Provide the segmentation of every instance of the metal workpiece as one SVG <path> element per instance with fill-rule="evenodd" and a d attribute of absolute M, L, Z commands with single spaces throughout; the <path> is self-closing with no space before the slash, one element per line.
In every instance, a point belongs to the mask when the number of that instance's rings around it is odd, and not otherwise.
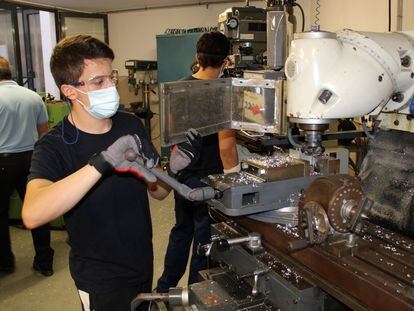
<path fill-rule="evenodd" d="M 299 159 L 294 158 L 286 154 L 276 153 L 271 156 L 263 156 L 257 155 L 246 159 L 242 161 L 241 166 L 242 170 L 245 172 L 267 181 L 272 181 L 293 178 L 297 178 L 309 176 L 310 172 L 309 163 Z"/>
<path fill-rule="evenodd" d="M 206 184 L 213 188 L 221 191 L 223 196 L 219 199 L 213 199 L 208 202 L 211 206 L 230 216 L 238 216 L 258 213 L 292 206 L 295 201 L 302 190 L 308 187 L 318 176 L 311 176 L 299 178 L 295 178 L 266 182 L 254 176 L 252 177 L 244 178 L 248 175 L 244 172 L 239 173 L 231 173 L 224 176 L 220 175 L 211 175 L 203 179 Z M 244 182 L 239 182 L 241 175 Z M 236 183 L 231 181 L 236 179 Z"/>

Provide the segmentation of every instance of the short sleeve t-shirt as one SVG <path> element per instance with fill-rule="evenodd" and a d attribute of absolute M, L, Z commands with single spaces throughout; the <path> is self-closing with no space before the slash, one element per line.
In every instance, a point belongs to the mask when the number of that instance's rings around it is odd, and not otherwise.
<path fill-rule="evenodd" d="M 19 86 L 16 82 L 10 80 L 0 81 L 0 153 L 18 153 L 32 150 L 37 139 L 37 125 L 49 122 L 45 105 L 38 94 L 24 87 Z"/>
<path fill-rule="evenodd" d="M 78 288 L 88 292 L 105 293 L 116 289 L 138 286 L 152 280 L 153 264 L 152 241 L 152 228 L 146 184 L 134 176 L 127 173 L 115 173 L 100 180 L 81 200 L 78 204 L 64 215 L 65 222 L 68 233 L 68 243 L 71 247 L 69 264 L 71 274 Z M 36 143 L 33 155 L 29 179 L 45 179 L 55 182 L 61 180 L 85 166 L 92 155 L 107 149 L 112 143 L 120 137 L 128 134 L 138 134 L 140 138 L 149 140 L 140 120 L 132 114 L 119 111 L 112 119 L 112 127 L 109 132 L 102 134 L 90 134 L 80 131 L 77 143 L 73 144 L 66 144 L 62 139 L 62 125 L 64 137 L 67 142 L 72 142 L 76 140 L 76 130 L 66 117 L 47 134 Z"/>

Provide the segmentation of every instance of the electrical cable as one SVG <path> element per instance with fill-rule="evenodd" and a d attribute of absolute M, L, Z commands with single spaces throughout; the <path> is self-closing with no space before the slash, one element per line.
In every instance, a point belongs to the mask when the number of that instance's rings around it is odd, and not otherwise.
<path fill-rule="evenodd" d="M 313 24 L 319 25 L 319 19 L 321 4 L 320 5 L 320 0 L 316 0 L 316 5 L 315 12 L 316 10 L 315 19 L 315 23 Z"/>
<path fill-rule="evenodd" d="M 74 121 L 72 116 L 72 112 L 71 107 L 67 98 L 66 97 L 66 102 L 68 106 L 69 110 L 68 121 L 69 123 L 69 116 L 71 116 L 73 124 L 75 128 L 76 132 L 76 136 L 75 140 L 71 142 L 66 140 L 64 136 L 64 128 L 65 118 L 62 119 L 61 124 L 62 122 L 61 131 L 61 137 L 64 143 L 68 145 L 73 145 L 77 143 L 79 138 L 79 130 L 76 125 Z"/>
<path fill-rule="evenodd" d="M 297 3 L 294 3 L 294 6 L 296 6 L 300 9 L 302 17 L 302 32 L 304 32 L 305 28 L 305 16 L 304 11 L 301 5 Z"/>
<path fill-rule="evenodd" d="M 292 129 L 292 127 L 288 127 L 288 131 L 287 134 L 289 143 L 295 148 L 302 148 L 302 144 L 296 142 L 293 137 L 292 132 L 293 127 Z"/>
<path fill-rule="evenodd" d="M 389 0 L 388 3 L 388 31 L 391 32 L 391 23 L 392 19 L 391 17 L 392 13 L 391 15 L 392 4 L 392 0 Z"/>

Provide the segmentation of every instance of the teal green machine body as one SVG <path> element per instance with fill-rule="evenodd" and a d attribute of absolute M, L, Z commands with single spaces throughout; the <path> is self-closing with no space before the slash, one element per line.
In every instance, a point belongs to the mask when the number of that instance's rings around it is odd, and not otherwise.
<path fill-rule="evenodd" d="M 202 33 L 187 33 L 189 34 L 166 35 L 156 35 L 157 47 L 157 59 L 158 67 L 157 78 L 159 83 L 171 82 L 179 80 L 192 74 L 191 68 L 190 68 L 195 59 L 196 49 L 196 44 Z M 162 157 L 169 157 L 170 148 L 166 147 L 162 147 L 161 150 Z"/>

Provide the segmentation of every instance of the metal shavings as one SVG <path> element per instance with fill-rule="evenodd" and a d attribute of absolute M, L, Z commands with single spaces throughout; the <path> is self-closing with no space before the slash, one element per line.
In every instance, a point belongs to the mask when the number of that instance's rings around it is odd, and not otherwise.
<path fill-rule="evenodd" d="M 384 248 L 385 249 L 393 251 L 391 252 L 396 252 L 396 248 L 389 244 L 387 244 L 383 246 Z"/>
<path fill-rule="evenodd" d="M 292 206 L 298 206 L 299 199 L 301 195 L 301 193 L 299 192 L 295 193 L 291 193 L 289 196 L 287 201 L 292 204 L 290 205 Z"/>
<path fill-rule="evenodd" d="M 297 227 L 294 227 L 286 225 L 276 224 L 276 228 L 280 230 L 287 235 L 292 237 L 299 238 L 300 238 Z"/>
<path fill-rule="evenodd" d="M 270 156 L 264 156 L 256 155 L 245 160 L 250 162 L 259 166 L 270 168 L 286 167 L 293 163 L 296 160 L 290 156 L 285 154 L 279 153 L 275 153 L 274 155 Z"/>
<path fill-rule="evenodd" d="M 366 241 L 373 242 L 373 240 L 372 236 L 368 234 L 364 234 L 362 237 L 363 240 Z"/>
<path fill-rule="evenodd" d="M 269 269 L 270 268 L 281 272 L 281 276 L 287 280 L 294 281 L 298 284 L 299 284 L 299 282 L 303 280 L 303 277 L 300 275 L 293 269 L 289 267 L 277 260 L 272 260 L 274 261 L 268 262 Z"/>
<path fill-rule="evenodd" d="M 321 172 L 315 171 L 314 167 L 312 166 L 310 166 L 310 171 L 309 175 L 312 176 L 319 176 L 323 174 Z"/>
<path fill-rule="evenodd" d="M 396 245 L 402 248 L 404 248 L 410 250 L 414 248 L 414 246 L 412 242 L 401 238 L 394 232 L 386 230 L 380 226 L 376 225 L 375 224 L 374 231 L 375 235 L 380 239 L 385 240 L 387 240 Z M 367 228 L 366 225 L 365 228 Z"/>
<path fill-rule="evenodd" d="M 236 174 L 222 174 L 214 176 L 209 176 L 209 178 L 213 180 L 215 182 L 221 182 L 227 184 L 238 184 L 249 185 L 257 183 L 261 183 L 264 182 L 260 179 L 252 175 L 248 174 L 244 172 L 240 172 Z"/>

